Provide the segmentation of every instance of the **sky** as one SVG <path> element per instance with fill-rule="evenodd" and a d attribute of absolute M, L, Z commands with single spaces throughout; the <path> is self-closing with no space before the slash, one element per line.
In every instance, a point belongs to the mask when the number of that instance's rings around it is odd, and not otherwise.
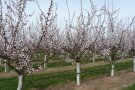
<path fill-rule="evenodd" d="M 67 1 L 68 5 L 71 15 L 72 17 L 73 12 L 74 14 L 74 11 L 77 16 L 80 12 L 81 7 L 80 6 L 80 0 L 59 0 L 54 0 L 55 4 L 53 5 L 57 6 L 58 4 L 58 11 L 57 9 L 58 17 L 58 24 L 61 25 L 64 23 L 64 20 L 68 19 L 68 10 L 66 5 L 66 1 Z M 119 8 L 119 18 L 131 18 L 135 16 L 135 0 L 106 0 L 107 3 L 109 1 L 110 2 L 110 6 L 113 5 L 114 10 L 118 10 Z M 28 3 L 27 12 L 30 13 L 35 12 L 32 18 L 31 17 L 31 21 L 34 21 L 35 22 L 38 15 L 39 10 L 36 3 L 34 2 L 30 2 Z M 41 9 L 45 12 L 47 12 L 48 8 L 50 4 L 50 0 L 38 0 L 38 2 L 40 6 Z M 90 8 L 90 3 L 89 1 L 91 0 L 82 0 L 83 11 L 85 9 L 89 10 Z M 98 6 L 96 7 L 98 8 L 102 7 L 104 4 L 105 0 L 93 0 L 94 5 Z"/>

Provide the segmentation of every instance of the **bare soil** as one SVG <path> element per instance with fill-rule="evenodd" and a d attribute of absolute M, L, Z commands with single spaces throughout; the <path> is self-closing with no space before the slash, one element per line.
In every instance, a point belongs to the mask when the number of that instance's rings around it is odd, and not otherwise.
<path fill-rule="evenodd" d="M 113 78 L 109 76 L 103 76 L 85 79 L 83 79 L 81 84 L 80 86 L 76 86 L 76 82 L 72 82 L 70 83 L 64 84 L 53 86 L 51 86 L 45 89 L 44 88 L 42 89 L 33 89 L 36 90 L 121 90 L 122 88 L 132 84 L 135 83 L 135 73 L 123 70 L 123 71 L 118 72 Z M 65 66 L 67 67 L 48 68 L 44 70 L 38 71 L 40 72 L 36 72 L 33 74 L 47 73 L 60 72 L 62 71 L 73 70 L 77 67 L 73 66 Z M 93 67 L 95 66 L 109 64 L 105 62 L 100 61 L 102 62 L 95 62 L 87 64 L 82 64 L 81 68 Z M 0 73 L 0 78 L 6 78 L 18 76 L 17 75 L 15 72 L 12 71 L 8 73 Z M 126 61 L 121 61 L 123 62 L 127 61 L 125 60 Z M 120 60 L 119 62 L 121 62 Z"/>
<path fill-rule="evenodd" d="M 8 78 L 17 76 L 17 73 L 13 71 L 9 71 L 11 72 L 6 72 L 0 73 L 0 78 Z"/>
<path fill-rule="evenodd" d="M 33 74 L 37 74 L 48 73 L 52 73 L 65 71 L 74 70 L 76 69 L 76 66 L 64 66 L 66 67 L 61 67 L 51 68 L 43 69 L 39 71 L 33 73 Z M 81 64 L 81 68 L 85 68 L 92 67 L 96 66 L 110 64 L 108 62 L 100 61 L 96 62 L 94 62 L 86 64 Z M 17 73 L 12 71 L 11 71 L 7 73 L 4 72 L 0 73 L 0 78 L 4 78 L 15 77 L 17 76 Z M 128 60 L 118 60 L 120 61 L 116 61 L 119 62 L 125 62 Z"/>
<path fill-rule="evenodd" d="M 45 89 L 34 89 L 37 90 L 120 90 L 125 87 L 134 83 L 135 83 L 135 73 L 132 72 L 122 71 L 114 77 L 106 76 L 99 77 L 95 78 L 94 79 L 90 78 L 86 80 L 83 80 L 80 86 L 76 86 L 76 82 L 73 82 L 63 85 L 52 86 Z"/>
<path fill-rule="evenodd" d="M 42 69 L 38 71 L 33 73 L 33 74 L 37 74 L 48 73 L 52 73 L 65 71 L 74 70 L 76 69 L 76 66 L 64 66 L 66 67 L 62 67 L 50 68 Z M 95 62 L 86 64 L 82 64 L 81 67 L 81 68 L 85 68 L 97 66 L 102 65 L 108 64 L 108 63 L 101 61 L 99 62 Z M 11 71 L 7 73 L 3 72 L 0 73 L 0 78 L 7 78 L 12 77 L 16 77 L 17 75 L 15 72 Z"/>

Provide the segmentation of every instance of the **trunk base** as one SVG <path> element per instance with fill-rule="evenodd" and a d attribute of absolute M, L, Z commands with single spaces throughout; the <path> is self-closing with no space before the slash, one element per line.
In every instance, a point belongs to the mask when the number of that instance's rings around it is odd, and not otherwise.
<path fill-rule="evenodd" d="M 80 63 L 77 63 L 77 86 L 80 86 Z"/>
<path fill-rule="evenodd" d="M 23 85 L 24 81 L 23 83 L 24 79 L 24 76 L 23 75 L 19 75 L 18 78 L 18 85 L 17 90 L 23 90 Z"/>

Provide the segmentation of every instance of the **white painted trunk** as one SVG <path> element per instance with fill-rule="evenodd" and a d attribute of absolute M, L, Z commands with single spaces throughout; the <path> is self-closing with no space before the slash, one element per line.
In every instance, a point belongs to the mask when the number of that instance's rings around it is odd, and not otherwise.
<path fill-rule="evenodd" d="M 67 59 L 67 60 L 71 59 L 69 58 L 70 54 L 68 52 Z"/>
<path fill-rule="evenodd" d="M 73 67 L 75 63 L 74 62 L 74 61 L 71 62 L 72 64 Z"/>
<path fill-rule="evenodd" d="M 44 62 L 44 68 L 47 68 L 47 61 L 46 63 L 47 59 L 46 60 L 47 56 L 48 55 L 44 55 L 44 60 L 45 64 Z"/>
<path fill-rule="evenodd" d="M 110 56 L 109 55 L 109 60 L 112 61 Z"/>
<path fill-rule="evenodd" d="M 122 53 L 122 56 L 121 58 L 123 61 L 124 57 L 124 53 Z"/>
<path fill-rule="evenodd" d="M 124 57 L 123 55 L 121 59 L 122 59 L 123 61 Z"/>
<path fill-rule="evenodd" d="M 17 90 L 23 90 L 23 80 L 24 76 L 23 75 L 19 75 L 18 78 L 18 85 Z"/>
<path fill-rule="evenodd" d="M 8 72 L 8 68 L 7 64 L 4 65 L 5 71 L 6 72 Z"/>
<path fill-rule="evenodd" d="M 133 57 L 133 70 L 135 73 L 135 57 Z"/>
<path fill-rule="evenodd" d="M 111 77 L 114 77 L 114 63 L 112 63 L 111 73 Z"/>
<path fill-rule="evenodd" d="M 83 53 L 83 58 L 84 60 L 85 56 Z"/>
<path fill-rule="evenodd" d="M 54 53 L 50 53 L 49 57 L 51 57 L 53 54 Z M 50 60 L 52 60 L 51 58 Z"/>
<path fill-rule="evenodd" d="M 77 62 L 77 86 L 81 85 L 80 84 L 80 63 Z"/>
<path fill-rule="evenodd" d="M 95 53 L 93 51 L 93 62 L 95 62 Z"/>

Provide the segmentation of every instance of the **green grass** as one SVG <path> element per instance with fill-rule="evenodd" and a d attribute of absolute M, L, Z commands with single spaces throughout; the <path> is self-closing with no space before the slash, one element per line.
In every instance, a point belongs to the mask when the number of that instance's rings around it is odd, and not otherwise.
<path fill-rule="evenodd" d="M 135 84 L 132 85 L 127 87 L 122 90 L 135 90 Z"/>
<path fill-rule="evenodd" d="M 54 63 L 48 63 L 48 65 L 47 65 L 49 68 L 60 67 L 68 66 L 73 65 L 69 62 L 56 62 Z"/>
<path fill-rule="evenodd" d="M 56 56 L 52 58 L 52 61 L 57 61 L 55 62 L 49 62 L 47 65 L 48 68 L 61 67 L 67 66 L 71 66 L 73 64 L 70 62 L 66 62 L 61 58 L 57 56 Z M 91 57 L 87 56 L 85 56 L 84 60 L 82 57 L 81 62 L 83 64 L 92 63 L 93 62 Z M 35 58 L 34 62 L 35 62 L 33 65 L 33 67 L 37 67 L 39 63 L 40 66 L 41 62 L 41 57 L 38 62 L 38 58 L 37 61 Z M 100 61 L 104 59 L 100 57 L 98 57 L 97 56 L 96 61 Z M 43 59 L 42 60 L 43 62 Z"/>
<path fill-rule="evenodd" d="M 74 71 L 71 71 L 67 72 L 63 72 L 55 73 L 47 74 L 37 75 L 29 76 L 24 80 L 27 81 L 26 84 L 26 89 L 33 88 L 33 87 L 36 88 L 45 88 L 49 86 L 63 83 L 67 83 L 67 82 L 75 80 L 75 72 Z"/>
<path fill-rule="evenodd" d="M 125 88 L 122 89 L 124 90 L 135 90 L 135 83 Z"/>
<path fill-rule="evenodd" d="M 110 74 L 111 66 L 112 65 L 101 65 L 103 66 L 98 66 L 90 68 L 85 68 L 87 69 L 82 70 L 82 73 L 83 77 L 88 77 L 101 75 L 106 74 Z M 129 62 L 117 63 L 115 65 L 115 71 L 118 71 L 128 69 L 132 67 L 132 62 L 131 61 L 127 61 Z M 84 73 L 83 74 L 83 72 L 84 72 Z"/>
<path fill-rule="evenodd" d="M 33 57 L 32 60 L 34 62 L 39 62 L 44 61 L 44 54 L 40 54 L 40 56 L 36 57 L 38 56 Z M 59 57 L 61 56 L 56 54 L 53 58 L 52 56 L 52 61 L 64 61 L 63 58 Z"/>
<path fill-rule="evenodd" d="M 5 70 L 4 66 L 0 66 L 0 73 L 5 71 Z M 14 69 L 11 69 L 9 66 L 7 69 L 7 73 L 8 72 L 12 70 Z"/>
<path fill-rule="evenodd" d="M 37 75 L 26 76 L 25 81 L 25 89 L 29 90 L 31 88 L 46 88 L 46 87 L 58 84 L 62 84 L 67 83 L 73 81 L 77 80 L 76 79 L 76 71 L 74 70 L 70 71 L 64 72 L 50 73 L 49 73 Z M 81 71 L 81 75 L 82 79 L 95 76 L 104 75 L 104 74 L 109 75 L 110 73 L 110 65 L 101 65 L 103 66 L 89 67 L 91 68 L 82 69 Z M 0 90 L 9 90 L 10 87 L 10 90 L 15 90 L 17 86 L 17 78 L 13 77 L 15 78 L 1 79 L 0 80 Z M 116 65 L 115 70 L 116 71 L 118 71 L 131 68 L 132 66 L 132 61 L 127 61 L 129 62 L 118 63 L 114 65 Z"/>
<path fill-rule="evenodd" d="M 61 67 L 73 65 L 69 62 L 54 62 L 52 63 L 48 63 L 47 66 L 49 68 Z M 33 68 L 39 67 L 38 66 L 38 64 L 33 64 Z"/>
<path fill-rule="evenodd" d="M 6 78 L 8 79 L 4 78 L 6 79 L 0 79 L 0 90 L 16 90 L 17 86 L 17 80 L 18 82 L 17 78 Z"/>
<path fill-rule="evenodd" d="M 81 58 L 81 63 L 83 64 L 92 63 L 93 62 L 92 57 L 86 56 L 83 58 Z M 101 57 L 96 57 L 95 60 L 96 62 L 101 61 L 103 61 L 103 58 Z"/>
<path fill-rule="evenodd" d="M 25 89 L 33 88 L 33 87 L 35 88 L 44 87 L 44 88 L 49 86 L 57 84 L 64 83 L 68 82 L 72 80 L 75 80 L 75 75 L 74 71 L 70 71 L 68 72 L 63 72 L 55 73 L 45 74 L 35 75 L 27 76 L 25 79 Z M 10 87 L 10 90 L 16 90 L 17 84 L 17 79 L 15 76 L 14 78 L 2 79 L 0 79 L 0 90 L 9 90 Z M 57 78 L 53 78 L 53 77 L 57 76 L 58 76 Z M 50 79 L 47 79 L 48 78 Z"/>
<path fill-rule="evenodd" d="M 4 72 L 4 67 L 2 66 L 0 66 L 0 72 Z"/>

